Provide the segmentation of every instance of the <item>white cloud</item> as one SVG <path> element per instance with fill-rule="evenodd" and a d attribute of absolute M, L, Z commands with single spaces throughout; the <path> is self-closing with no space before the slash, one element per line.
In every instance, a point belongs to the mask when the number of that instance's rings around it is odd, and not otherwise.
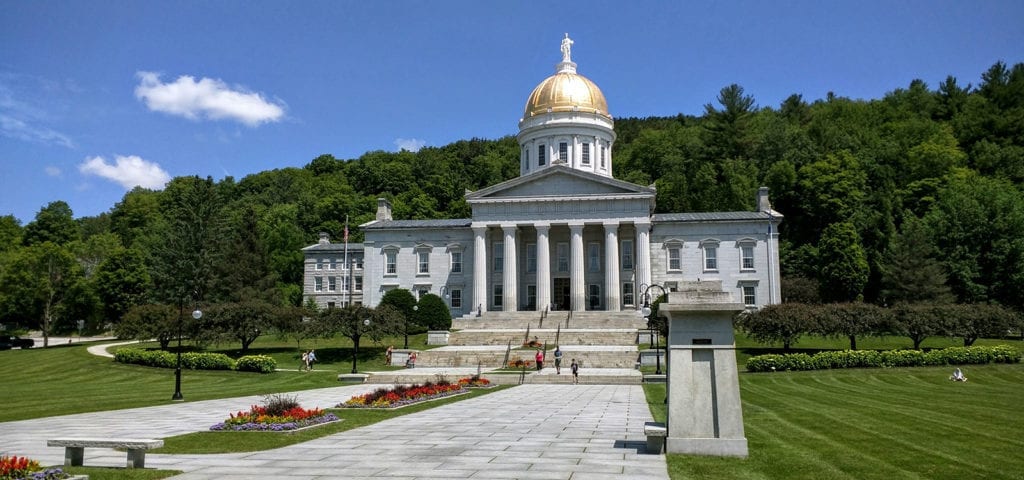
<path fill-rule="evenodd" d="M 215 120 L 226 119 L 234 120 L 253 127 L 263 123 L 279 121 L 284 115 L 284 108 L 280 104 L 269 101 L 260 94 L 251 92 L 239 87 L 232 88 L 219 79 L 202 78 L 197 81 L 191 76 L 183 75 L 172 83 L 162 83 L 158 73 L 139 71 L 137 75 L 141 81 L 135 89 L 135 96 L 146 104 L 150 110 L 172 114 L 195 120 L 206 118 Z"/>
<path fill-rule="evenodd" d="M 46 174 L 52 177 L 56 177 L 60 176 L 62 172 L 60 168 L 53 166 L 47 166 L 44 170 Z"/>
<path fill-rule="evenodd" d="M 18 88 L 18 84 L 28 82 L 27 77 L 0 72 L 0 137 L 6 137 L 29 142 L 59 145 L 68 148 L 75 148 L 74 142 L 67 136 L 42 124 L 52 121 L 47 112 L 29 102 L 18 99 L 24 95 L 15 90 L 24 90 L 28 87 Z"/>
<path fill-rule="evenodd" d="M 74 142 L 68 137 L 54 130 L 45 127 L 34 125 L 24 120 L 0 113 L 0 136 L 4 136 L 25 141 L 60 145 L 69 148 L 74 148 Z"/>
<path fill-rule="evenodd" d="M 170 179 L 170 175 L 156 163 L 147 161 L 137 156 L 116 156 L 114 164 L 108 164 L 104 158 L 97 156 L 85 160 L 79 167 L 80 172 L 87 175 L 96 175 L 117 182 L 127 189 L 137 186 L 152 189 L 162 189 Z"/>
<path fill-rule="evenodd" d="M 399 151 L 404 150 L 411 152 L 417 152 L 426 145 L 426 141 L 419 139 L 413 139 L 397 138 L 394 142 Z"/>

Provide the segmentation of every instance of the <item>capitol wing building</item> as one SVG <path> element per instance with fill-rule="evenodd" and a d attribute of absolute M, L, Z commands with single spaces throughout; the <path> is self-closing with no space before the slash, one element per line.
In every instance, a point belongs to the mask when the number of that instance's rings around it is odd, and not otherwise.
<path fill-rule="evenodd" d="M 720 282 L 721 288 L 752 309 L 780 302 L 778 241 L 777 228 L 783 216 L 770 208 L 767 187 L 756 192 L 756 211 L 655 213 L 655 187 L 629 183 L 613 178 L 614 122 L 604 95 L 594 82 L 577 73 L 577 65 L 571 61 L 571 39 L 562 40 L 562 61 L 557 64 L 555 74 L 543 80 L 528 97 L 518 133 L 521 176 L 465 195 L 473 216 L 467 219 L 411 220 L 393 219 L 389 202 L 380 198 L 375 221 L 360 225 L 366 237 L 362 245 L 349 246 L 348 260 L 341 260 L 341 246 L 327 241 L 304 249 L 306 260 L 305 296 L 324 306 L 353 302 L 376 306 L 385 292 L 396 287 L 410 290 L 417 297 L 430 292 L 446 300 L 454 317 L 470 317 L 496 311 L 632 311 L 643 305 L 643 293 L 653 284 L 671 292 L 684 282 Z M 324 279 L 326 265 L 342 264 L 335 282 L 342 290 L 327 291 L 332 282 Z M 662 292 L 656 289 L 650 291 L 652 301 Z"/>

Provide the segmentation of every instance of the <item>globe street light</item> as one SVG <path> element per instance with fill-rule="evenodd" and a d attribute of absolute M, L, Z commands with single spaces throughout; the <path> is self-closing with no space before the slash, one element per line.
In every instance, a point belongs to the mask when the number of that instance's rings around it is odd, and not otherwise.
<path fill-rule="evenodd" d="M 354 338 L 354 343 L 353 364 L 351 373 L 356 375 L 357 371 L 357 361 L 359 346 L 359 339 L 362 334 L 358 329 L 360 328 L 358 324 L 356 324 L 357 334 Z M 368 328 L 372 321 L 368 318 L 363 320 L 362 325 Z"/>
<path fill-rule="evenodd" d="M 666 295 L 664 288 L 656 284 L 652 284 L 645 289 L 643 294 L 644 300 L 642 311 L 642 313 L 646 320 L 651 333 L 651 339 L 656 352 L 656 374 L 662 374 L 660 358 L 660 332 L 656 333 L 653 318 L 651 318 L 652 310 L 649 298 L 648 292 L 651 288 L 656 287 L 662 292 L 662 295 Z"/>
<path fill-rule="evenodd" d="M 175 391 L 172 397 L 172 401 L 183 401 L 183 396 L 181 392 L 181 352 L 182 346 L 181 342 L 182 338 L 182 316 L 179 312 L 178 331 L 178 342 L 176 359 L 175 380 Z M 199 320 L 202 316 L 202 312 L 198 308 L 192 312 L 192 316 L 195 320 Z"/>

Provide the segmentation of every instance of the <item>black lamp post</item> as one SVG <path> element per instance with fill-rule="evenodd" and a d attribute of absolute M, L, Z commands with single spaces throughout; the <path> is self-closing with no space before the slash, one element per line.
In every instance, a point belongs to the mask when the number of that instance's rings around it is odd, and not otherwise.
<path fill-rule="evenodd" d="M 353 363 L 351 374 L 357 374 L 357 360 L 359 347 L 359 343 L 358 339 L 363 334 L 360 332 L 355 338 L 354 344 Z M 364 327 L 368 327 L 372 321 L 368 318 L 363 320 L 362 324 Z M 357 330 L 359 328 L 358 323 L 356 326 Z"/>
<path fill-rule="evenodd" d="M 652 309 L 650 304 L 648 292 L 651 288 L 656 287 L 661 291 L 662 295 L 666 294 L 664 288 L 657 284 L 653 284 L 645 288 L 643 295 L 644 301 L 642 312 L 643 316 L 646 318 L 648 327 L 651 331 L 652 340 L 656 353 L 656 374 L 660 375 L 662 372 L 660 358 L 660 333 L 656 333 L 653 318 L 651 318 Z"/>
<path fill-rule="evenodd" d="M 183 396 L 181 392 L 181 370 L 182 326 L 183 306 L 179 313 L 178 330 L 177 334 L 178 338 L 175 375 L 175 391 L 172 397 L 173 401 L 183 401 Z M 196 320 L 200 320 L 203 314 L 202 311 L 197 308 L 192 313 L 192 317 Z"/>

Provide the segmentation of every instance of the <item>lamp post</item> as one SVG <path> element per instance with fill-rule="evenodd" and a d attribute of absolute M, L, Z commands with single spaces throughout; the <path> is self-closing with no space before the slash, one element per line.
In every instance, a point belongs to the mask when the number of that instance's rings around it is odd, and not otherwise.
<path fill-rule="evenodd" d="M 410 319 L 406 317 L 404 324 L 404 344 L 403 348 L 408 350 L 408 327 Z M 418 305 L 414 305 L 413 308 L 414 313 L 413 316 L 416 316 L 418 311 Z"/>
<path fill-rule="evenodd" d="M 353 360 L 353 364 L 351 373 L 356 375 L 357 371 L 357 361 L 359 346 L 359 337 L 361 337 L 361 333 L 356 332 L 359 333 L 355 336 L 354 347 Z M 362 321 L 363 327 L 367 327 L 371 324 L 371 320 L 368 318 Z M 359 328 L 358 323 L 356 326 L 357 330 Z"/>
<path fill-rule="evenodd" d="M 176 360 L 175 379 L 175 391 L 172 397 L 173 401 L 183 401 L 183 396 L 181 392 L 181 370 L 182 326 L 183 306 L 182 306 L 179 313 L 178 330 L 178 340 Z M 203 314 L 202 311 L 197 308 L 192 313 L 192 317 L 196 320 L 200 320 Z"/>
<path fill-rule="evenodd" d="M 656 333 L 655 330 L 654 320 L 651 316 L 652 311 L 648 293 L 651 288 L 656 287 L 661 291 L 662 295 L 666 294 L 664 288 L 657 284 L 653 284 L 646 287 L 643 294 L 644 302 L 642 309 L 642 313 L 647 321 L 648 328 L 651 330 L 652 342 L 655 342 L 656 360 L 656 374 L 662 374 L 660 358 L 660 332 Z"/>

